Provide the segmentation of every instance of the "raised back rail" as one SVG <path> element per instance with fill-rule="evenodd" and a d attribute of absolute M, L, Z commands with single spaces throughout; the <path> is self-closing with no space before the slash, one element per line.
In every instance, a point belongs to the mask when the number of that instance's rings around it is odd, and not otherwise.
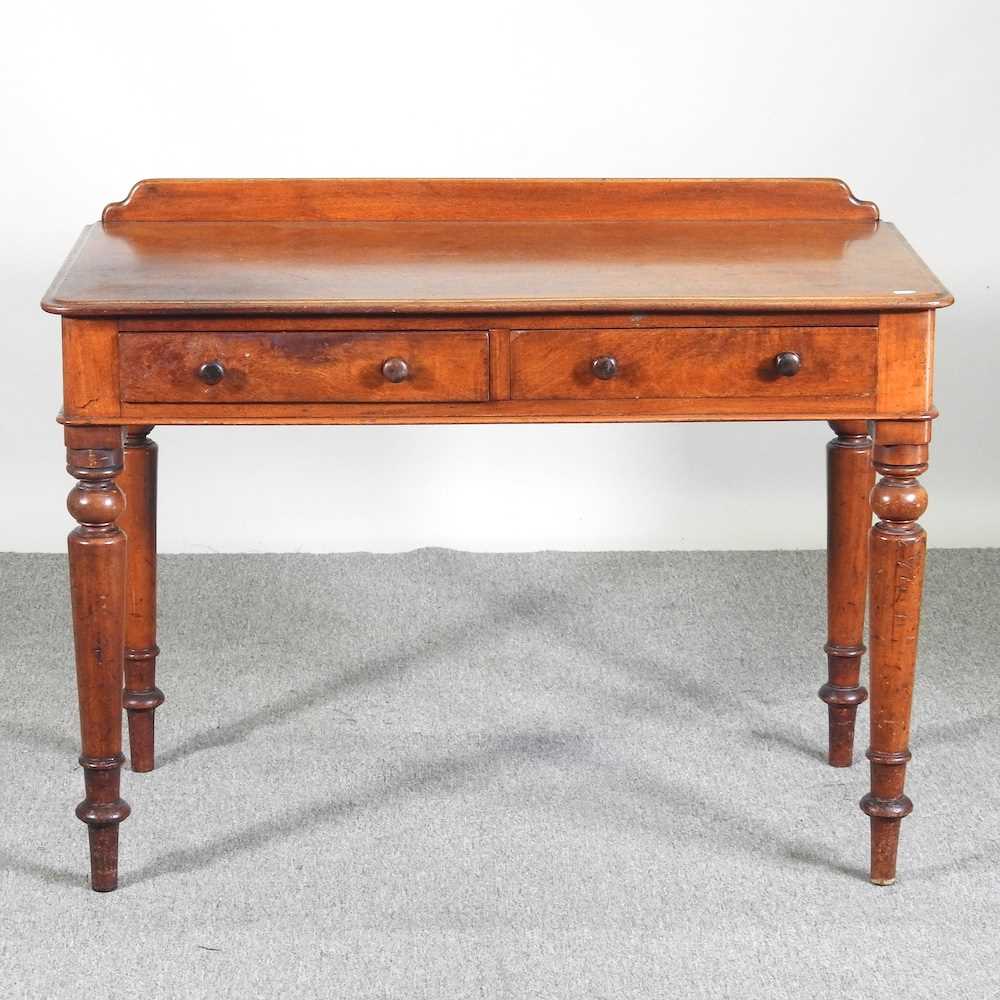
<path fill-rule="evenodd" d="M 877 205 L 856 199 L 843 181 L 832 179 L 534 179 L 171 179 L 139 181 L 124 201 L 107 205 L 102 216 L 105 226 L 131 222 L 377 222 L 497 222 L 786 221 L 878 221 Z"/>

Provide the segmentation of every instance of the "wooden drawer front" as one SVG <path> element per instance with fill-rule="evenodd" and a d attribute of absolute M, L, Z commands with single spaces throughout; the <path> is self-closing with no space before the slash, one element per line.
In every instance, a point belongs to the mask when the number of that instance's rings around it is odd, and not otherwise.
<path fill-rule="evenodd" d="M 119 338 L 121 393 L 125 402 L 415 402 L 480 401 L 488 399 L 488 335 L 485 331 L 399 332 L 361 332 L 283 331 L 279 332 L 200 332 L 120 333 Z M 403 359 L 407 373 L 401 381 L 391 381 L 382 371 L 388 359 Z M 203 365 L 217 362 L 222 366 L 223 376 L 214 384 L 207 384 L 198 373 Z"/>
<path fill-rule="evenodd" d="M 876 329 L 872 327 L 760 327 L 750 328 L 591 329 L 511 332 L 511 396 L 515 399 L 623 399 L 628 398 L 817 396 L 854 397 L 874 394 L 876 373 Z M 782 375 L 776 370 L 775 359 L 782 352 L 795 352 L 802 362 L 796 375 Z M 594 373 L 594 360 L 614 358 L 614 374 L 603 380 Z"/>

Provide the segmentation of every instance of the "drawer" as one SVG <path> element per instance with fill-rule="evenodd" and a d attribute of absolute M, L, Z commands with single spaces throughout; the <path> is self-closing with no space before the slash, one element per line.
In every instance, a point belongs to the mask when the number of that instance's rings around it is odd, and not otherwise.
<path fill-rule="evenodd" d="M 488 334 L 482 331 L 356 332 L 293 331 L 257 332 L 121 332 L 119 338 L 121 398 L 127 402 L 425 402 L 480 401 L 488 399 L 489 371 Z"/>
<path fill-rule="evenodd" d="M 511 396 L 515 399 L 623 399 L 689 397 L 792 397 L 796 396 L 855 397 L 874 394 L 876 382 L 876 327 L 756 327 L 748 328 L 591 329 L 511 332 Z M 785 354 L 781 367 L 793 374 L 782 374 L 775 359 Z"/>

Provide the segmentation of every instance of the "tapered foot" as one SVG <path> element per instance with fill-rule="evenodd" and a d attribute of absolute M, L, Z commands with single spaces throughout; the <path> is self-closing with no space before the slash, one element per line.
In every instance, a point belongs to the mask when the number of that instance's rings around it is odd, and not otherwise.
<path fill-rule="evenodd" d="M 86 798 L 76 808 L 76 816 L 88 825 L 91 871 L 91 886 L 93 890 L 103 892 L 115 889 L 118 883 L 118 825 L 130 815 L 130 807 L 119 795 L 120 768 L 124 758 L 119 754 L 109 758 L 89 758 L 81 755 L 80 762 L 85 771 Z"/>
<path fill-rule="evenodd" d="M 158 648 L 154 647 L 149 650 L 126 649 L 126 686 L 123 696 L 123 705 L 127 712 L 131 768 L 133 772 L 144 773 L 152 771 L 155 765 L 155 711 L 164 701 L 164 695 L 152 682 Z"/>
<path fill-rule="evenodd" d="M 834 767 L 852 767 L 856 716 L 858 707 L 868 698 L 868 691 L 860 685 L 844 686 L 827 682 L 818 691 L 819 698 L 828 705 L 828 764 Z M 828 644 L 825 648 L 831 660 L 843 658 L 843 653 L 834 652 L 835 648 Z M 859 658 L 863 655 L 864 646 L 850 652 L 849 656 Z M 838 668 L 831 666 L 829 671 L 834 674 Z"/>
<path fill-rule="evenodd" d="M 912 802 L 903 793 L 891 799 L 881 799 L 870 793 L 861 799 L 861 808 L 870 818 L 871 853 L 870 880 L 875 885 L 892 885 L 896 880 L 896 867 L 901 820 L 912 812 Z"/>
<path fill-rule="evenodd" d="M 115 890 L 118 886 L 118 824 L 89 828 L 89 840 L 91 871 L 91 886 L 94 891 L 107 892 Z"/>

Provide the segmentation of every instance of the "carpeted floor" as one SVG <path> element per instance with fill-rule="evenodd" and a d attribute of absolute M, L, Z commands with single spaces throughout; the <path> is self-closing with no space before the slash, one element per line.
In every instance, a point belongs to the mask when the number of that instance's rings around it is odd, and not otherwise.
<path fill-rule="evenodd" d="M 150 775 L 122 774 L 133 815 L 122 827 L 121 890 L 101 896 L 86 888 L 85 830 L 72 813 L 82 793 L 64 563 L 60 556 L 0 556 L 0 994 L 12 998 L 428 998 L 699 998 L 982 1000 L 999 997 L 1000 687 L 1000 551 L 933 551 L 929 567 L 909 790 L 917 809 L 903 825 L 900 882 L 883 890 L 866 883 L 867 821 L 857 808 L 868 769 L 831 770 L 822 761 L 826 711 L 815 695 L 824 673 L 823 555 L 816 553 L 664 553 L 479 555 L 424 549 L 404 555 L 166 556 L 161 564 L 159 768 Z M 858 746 L 865 748 L 868 715 L 862 708 Z"/>

